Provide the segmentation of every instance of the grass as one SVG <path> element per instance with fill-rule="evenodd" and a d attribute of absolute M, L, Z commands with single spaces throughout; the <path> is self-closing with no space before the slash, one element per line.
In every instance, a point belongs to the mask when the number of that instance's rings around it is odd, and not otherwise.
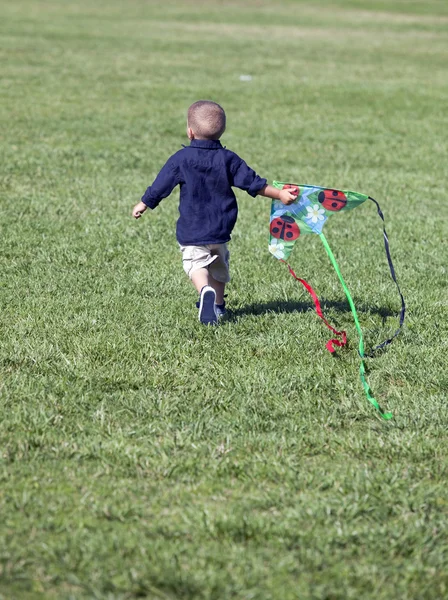
<path fill-rule="evenodd" d="M 1 8 L 0 317 L 0 599 L 138 598 L 185 599 L 440 599 L 448 595 L 447 389 L 446 238 L 448 7 L 444 1 L 256 1 L 74 2 L 6 0 Z M 168 156 L 185 143 L 185 108 L 199 98 L 212 98 L 226 107 L 229 128 L 222 139 L 264 177 L 359 190 L 375 197 L 383 208 L 399 281 L 408 304 L 406 329 L 388 350 L 369 363 L 369 381 L 381 405 L 394 412 L 394 420 L 384 423 L 366 401 L 358 378 L 357 335 L 344 295 L 317 236 L 298 242 L 291 264 L 319 293 L 330 321 L 347 330 L 352 346 L 334 359 L 324 349 L 326 334 L 303 291 L 267 250 L 269 202 L 237 192 L 241 211 L 232 242 L 232 281 L 229 287 L 230 318 L 218 328 L 204 329 L 197 321 L 194 292 L 183 273 L 174 235 L 178 192 L 136 223 L 129 214 Z M 380 221 L 373 206 L 364 205 L 346 217 L 334 216 L 325 231 L 354 299 L 369 348 L 395 329 L 399 301 L 386 267 Z"/>

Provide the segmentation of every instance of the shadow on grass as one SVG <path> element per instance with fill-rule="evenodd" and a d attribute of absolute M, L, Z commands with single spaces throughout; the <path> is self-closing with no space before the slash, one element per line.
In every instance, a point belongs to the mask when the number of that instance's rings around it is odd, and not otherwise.
<path fill-rule="evenodd" d="M 255 303 L 246 305 L 238 309 L 234 310 L 229 309 L 227 315 L 227 320 L 233 320 L 245 315 L 259 315 L 269 313 L 292 313 L 297 312 L 302 313 L 315 310 L 315 305 L 311 302 L 303 302 L 279 300 L 263 303 Z M 382 319 L 384 324 L 388 316 L 397 316 L 397 312 L 385 307 L 375 307 L 354 303 L 358 313 L 359 312 L 378 314 Z M 347 301 L 333 301 L 322 299 L 320 301 L 321 307 L 324 313 L 331 309 L 344 313 L 351 312 L 350 306 Z"/>

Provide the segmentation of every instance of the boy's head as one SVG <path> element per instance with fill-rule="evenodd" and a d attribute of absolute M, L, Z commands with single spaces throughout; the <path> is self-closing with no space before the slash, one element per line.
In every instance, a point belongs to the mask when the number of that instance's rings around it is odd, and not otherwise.
<path fill-rule="evenodd" d="M 187 134 L 190 139 L 200 139 L 217 140 L 221 137 L 225 130 L 226 124 L 226 116 L 222 107 L 218 104 L 214 102 L 201 100 L 196 102 L 189 107 L 187 121 Z"/>

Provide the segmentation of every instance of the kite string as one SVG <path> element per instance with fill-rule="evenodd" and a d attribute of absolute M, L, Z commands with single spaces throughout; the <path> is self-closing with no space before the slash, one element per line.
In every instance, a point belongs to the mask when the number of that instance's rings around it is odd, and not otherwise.
<path fill-rule="evenodd" d="M 398 290 L 401 301 L 401 308 L 399 320 L 399 327 L 392 336 L 372 349 L 366 356 L 373 357 L 376 351 L 381 349 L 390 344 L 393 340 L 401 331 L 405 319 L 406 305 L 396 277 L 395 271 L 390 252 L 389 241 L 385 226 L 385 220 L 379 204 L 375 199 L 369 196 L 368 199 L 374 202 L 377 208 L 377 211 L 383 223 L 383 232 L 384 244 L 391 276 Z"/>
<path fill-rule="evenodd" d="M 331 262 L 337 274 L 346 295 L 348 302 L 349 303 L 359 337 L 359 354 L 361 359 L 360 368 L 360 377 L 367 399 L 378 411 L 385 421 L 391 419 L 393 415 L 389 411 L 388 413 L 384 412 L 372 394 L 370 387 L 366 379 L 366 376 L 364 360 L 365 356 L 364 349 L 364 342 L 363 335 L 358 318 L 356 309 L 351 296 L 340 271 L 339 267 L 328 243 L 323 233 L 320 233 L 319 235 Z"/>

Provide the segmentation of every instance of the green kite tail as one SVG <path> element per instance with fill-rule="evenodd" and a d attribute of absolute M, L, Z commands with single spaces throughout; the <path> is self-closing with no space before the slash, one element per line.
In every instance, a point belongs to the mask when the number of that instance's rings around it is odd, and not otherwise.
<path fill-rule="evenodd" d="M 361 359 L 360 368 L 360 377 L 367 399 L 376 409 L 385 420 L 390 420 L 394 415 L 390 412 L 384 412 L 372 394 L 370 387 L 365 376 L 365 367 L 364 360 L 365 356 L 363 335 L 358 318 L 356 309 L 349 291 L 343 278 L 341 272 L 330 247 L 322 231 L 319 236 L 342 285 L 351 309 L 352 314 L 359 337 L 359 354 Z"/>

